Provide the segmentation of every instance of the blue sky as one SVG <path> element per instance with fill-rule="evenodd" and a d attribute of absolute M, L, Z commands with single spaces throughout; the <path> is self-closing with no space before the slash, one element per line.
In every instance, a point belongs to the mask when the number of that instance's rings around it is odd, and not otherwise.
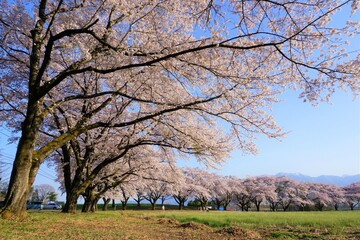
<path fill-rule="evenodd" d="M 231 159 L 216 172 L 226 175 L 235 175 L 241 177 L 260 175 L 271 175 L 281 172 L 300 173 L 312 176 L 327 175 L 349 175 L 360 174 L 360 99 L 353 100 L 352 95 L 339 91 L 333 97 L 331 103 L 321 103 L 315 107 L 308 103 L 302 102 L 294 92 L 286 92 L 283 96 L 284 101 L 274 106 L 274 116 L 278 123 L 288 134 L 281 141 L 264 137 L 260 137 L 257 142 L 259 150 L 259 154 L 255 156 L 249 155 L 242 155 L 242 153 L 237 151 L 233 152 Z"/>

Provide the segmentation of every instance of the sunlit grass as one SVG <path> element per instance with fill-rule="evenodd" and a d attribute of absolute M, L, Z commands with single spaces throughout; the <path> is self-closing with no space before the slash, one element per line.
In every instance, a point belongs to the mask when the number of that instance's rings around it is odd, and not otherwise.
<path fill-rule="evenodd" d="M 318 237 L 322 238 L 328 235 L 343 237 L 349 235 L 360 235 L 360 212 L 356 211 L 335 211 L 313 212 L 230 212 L 212 211 L 208 212 L 190 211 L 182 211 L 151 212 L 148 211 L 140 213 L 147 216 L 153 216 L 163 218 L 172 218 L 182 223 L 189 222 L 195 222 L 204 224 L 216 228 L 234 226 L 238 226 L 244 229 L 255 230 L 262 232 L 266 232 L 276 239 L 278 234 L 286 238 L 305 238 Z M 138 213 L 130 213 L 133 214 L 140 214 Z"/>
<path fill-rule="evenodd" d="M 169 211 L 158 213 L 160 212 L 150 212 L 144 211 L 142 214 L 176 219 L 181 222 L 187 222 L 192 221 L 200 223 L 203 223 L 212 227 L 220 227 L 229 226 L 233 224 L 238 224 L 252 226 L 286 226 L 284 225 L 294 226 L 323 227 L 332 227 L 336 226 L 349 227 L 355 227 L 360 226 L 360 212 L 354 211 L 341 211 L 337 212 L 333 211 L 319 212 L 232 212 L 212 211 L 208 212 L 192 211 Z"/>
<path fill-rule="evenodd" d="M 30 212 L 29 216 L 26 220 L 13 222 L 14 221 L 0 220 L 0 239 L 75 239 L 119 239 L 131 238 L 132 234 L 139 234 L 143 227 L 154 228 L 154 231 L 161 231 L 161 226 L 154 221 L 149 221 L 145 219 L 167 218 L 174 219 L 180 223 L 193 222 L 205 224 L 213 228 L 220 228 L 232 226 L 259 232 L 263 236 L 268 239 L 284 238 L 289 239 L 308 239 L 312 238 L 323 239 L 356 239 L 356 236 L 360 235 L 360 211 L 346 211 L 306 212 L 231 212 L 217 211 L 203 212 L 192 210 L 182 211 L 172 210 L 160 211 L 143 210 L 115 211 L 110 210 L 105 212 L 101 211 L 85 214 L 81 213 L 73 214 L 66 214 L 58 212 L 46 211 Z M 173 229 L 175 231 L 181 230 Z"/>

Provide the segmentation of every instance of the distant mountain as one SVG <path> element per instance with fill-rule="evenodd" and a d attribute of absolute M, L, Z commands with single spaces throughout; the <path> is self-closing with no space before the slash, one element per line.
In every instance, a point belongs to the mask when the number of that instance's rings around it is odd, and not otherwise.
<path fill-rule="evenodd" d="M 360 181 L 360 174 L 354 175 L 335 176 L 327 175 L 322 175 L 317 177 L 313 177 L 297 173 L 279 173 L 275 175 L 278 176 L 283 176 L 296 180 L 300 182 L 307 182 L 318 183 L 333 184 L 339 186 L 345 186 L 350 184 L 356 182 Z"/>

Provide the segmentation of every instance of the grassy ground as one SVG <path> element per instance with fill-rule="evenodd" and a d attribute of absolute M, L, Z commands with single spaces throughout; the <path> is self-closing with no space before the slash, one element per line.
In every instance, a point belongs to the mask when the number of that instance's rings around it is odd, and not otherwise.
<path fill-rule="evenodd" d="M 360 239 L 360 211 L 345 211 L 337 212 L 333 211 L 321 212 L 226 212 L 217 211 L 201 212 L 193 210 L 183 211 L 170 210 L 164 211 L 159 210 L 153 211 L 145 210 L 111 211 L 99 211 L 93 214 L 65 214 L 54 211 L 37 211 L 29 212 L 29 217 L 23 221 L 16 222 L 0 220 L 0 239 L 81 239 Z"/>

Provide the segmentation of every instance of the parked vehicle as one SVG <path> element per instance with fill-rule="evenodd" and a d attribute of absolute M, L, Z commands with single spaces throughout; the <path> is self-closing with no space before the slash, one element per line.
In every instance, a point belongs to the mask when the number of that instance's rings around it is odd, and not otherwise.
<path fill-rule="evenodd" d="M 58 210 L 62 209 L 61 205 L 60 205 L 56 203 L 50 203 L 46 204 L 43 204 L 43 208 L 41 209 L 49 209 Z"/>
<path fill-rule="evenodd" d="M 28 202 L 26 206 L 26 207 L 29 211 L 31 209 L 48 210 L 58 210 L 62 209 L 61 205 L 52 202 L 45 204 L 43 202 L 39 201 L 35 201 L 31 202 Z"/>
<path fill-rule="evenodd" d="M 26 206 L 26 208 L 27 210 L 32 209 L 42 209 L 42 201 L 30 201 L 32 202 L 28 202 Z"/>

